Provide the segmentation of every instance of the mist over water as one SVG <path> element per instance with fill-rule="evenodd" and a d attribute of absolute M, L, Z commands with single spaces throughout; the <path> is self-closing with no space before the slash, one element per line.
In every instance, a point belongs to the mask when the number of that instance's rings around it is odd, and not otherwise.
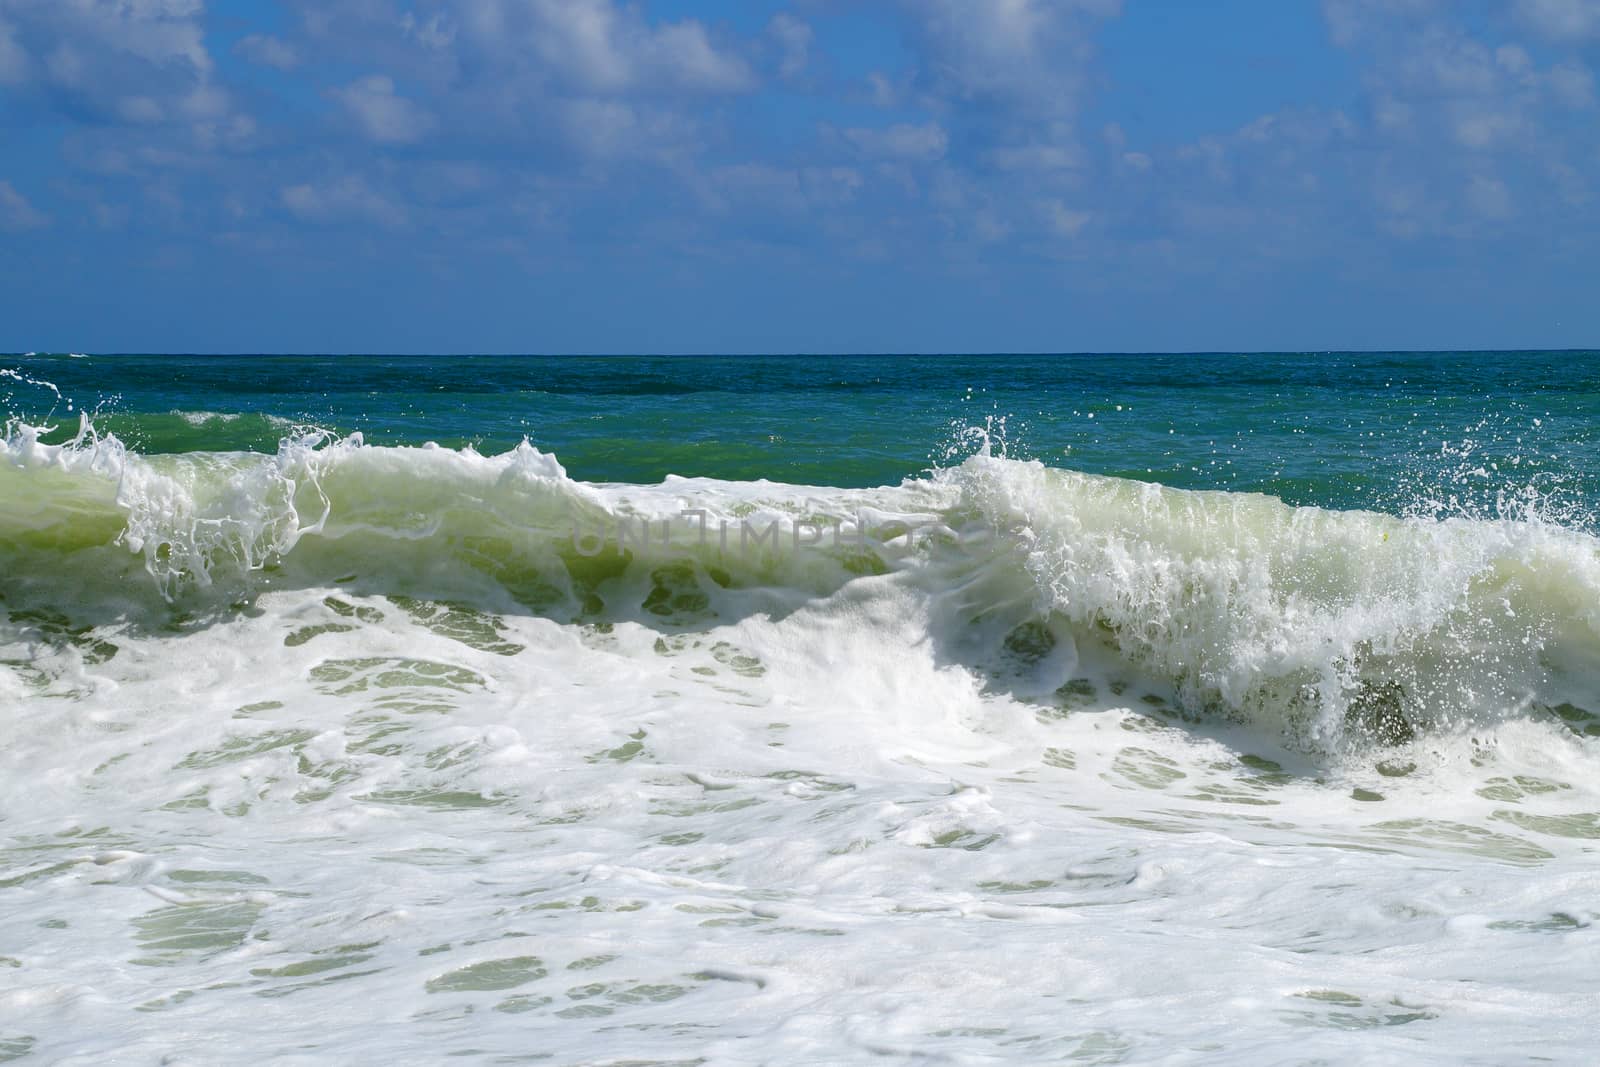
<path fill-rule="evenodd" d="M 487 1062 L 843 1062 L 931 1055 L 959 1062 L 1375 1062 L 1503 1063 L 1530 1050 L 1581 1060 L 1592 1036 L 1600 824 L 1600 547 L 1593 521 L 1600 461 L 1588 429 L 1600 360 L 1586 354 L 784 360 L 436 360 L 150 357 L 0 359 L 0 394 L 10 415 L 0 456 L 0 886 L 6 889 L 0 1053 L 57 1062 L 466 1057 Z"/>

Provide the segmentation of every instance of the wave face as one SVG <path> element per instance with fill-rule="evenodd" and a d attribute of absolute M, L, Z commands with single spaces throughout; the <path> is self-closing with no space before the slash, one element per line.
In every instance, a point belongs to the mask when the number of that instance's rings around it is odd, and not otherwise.
<path fill-rule="evenodd" d="M 1588 701 L 1600 649 L 1600 540 L 1534 519 L 1426 519 L 1293 507 L 1263 495 L 1186 491 L 982 455 L 901 487 L 861 490 L 672 478 L 658 486 L 592 485 L 570 479 L 556 458 L 526 444 L 496 457 L 440 448 L 385 448 L 314 432 L 283 440 L 277 454 L 213 453 L 144 458 L 88 425 L 71 445 L 44 445 L 29 427 L 16 427 L 0 453 L 0 544 L 15 586 L 93 615 L 101 598 L 120 604 L 145 590 L 182 609 L 245 601 L 268 589 L 353 581 L 374 592 L 454 598 L 488 610 L 524 612 L 574 625 L 626 621 L 679 629 L 756 612 L 785 613 L 838 596 L 915 596 L 928 629 L 917 635 L 988 679 L 1037 700 L 1066 699 L 1085 683 L 1075 672 L 1136 674 L 1168 691 L 1182 712 L 1245 719 L 1329 752 L 1351 739 L 1407 739 L 1418 729 L 1453 729 Z M 135 561 L 148 578 L 129 581 Z"/>

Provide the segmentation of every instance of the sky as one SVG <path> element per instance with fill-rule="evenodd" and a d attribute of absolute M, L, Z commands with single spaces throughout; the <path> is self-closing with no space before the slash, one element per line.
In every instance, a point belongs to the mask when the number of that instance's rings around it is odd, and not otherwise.
<path fill-rule="evenodd" d="M 1600 348 L 1600 0 L 484 0 L 0 0 L 0 350 L 230 352 L 929 352 Z"/>

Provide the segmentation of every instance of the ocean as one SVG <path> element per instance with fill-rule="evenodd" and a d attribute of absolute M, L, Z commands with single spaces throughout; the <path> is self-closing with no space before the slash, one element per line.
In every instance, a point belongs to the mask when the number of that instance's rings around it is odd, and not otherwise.
<path fill-rule="evenodd" d="M 1600 1007 L 1600 352 L 751 357 L 0 355 L 0 1060 L 47 1063 L 1045 1064 L 1490 1064 L 1592 1061 Z"/>

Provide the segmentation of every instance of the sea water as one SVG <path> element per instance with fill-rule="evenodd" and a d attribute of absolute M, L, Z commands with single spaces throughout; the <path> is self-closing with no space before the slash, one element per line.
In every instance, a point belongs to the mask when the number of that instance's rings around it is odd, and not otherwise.
<path fill-rule="evenodd" d="M 1600 996 L 1600 555 L 1599 355 L 1580 353 L 651 359 L 87 356 L 0 357 L 0 946 L 0 1058 L 55 1063 L 375 1062 L 817 1064 L 928 1059 L 956 1063 L 1582 1063 L 1592 1058 Z"/>

